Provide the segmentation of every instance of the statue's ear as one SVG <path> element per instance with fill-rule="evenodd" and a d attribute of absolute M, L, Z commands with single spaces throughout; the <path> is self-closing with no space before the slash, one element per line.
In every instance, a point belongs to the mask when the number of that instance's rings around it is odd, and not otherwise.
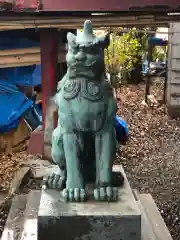
<path fill-rule="evenodd" d="M 108 32 L 105 36 L 101 37 L 100 37 L 98 42 L 103 49 L 108 48 L 108 47 L 110 43 L 110 35 Z"/>
<path fill-rule="evenodd" d="M 67 36 L 68 44 L 72 46 L 75 46 L 76 44 L 76 37 L 73 33 L 69 32 L 68 31 Z"/>

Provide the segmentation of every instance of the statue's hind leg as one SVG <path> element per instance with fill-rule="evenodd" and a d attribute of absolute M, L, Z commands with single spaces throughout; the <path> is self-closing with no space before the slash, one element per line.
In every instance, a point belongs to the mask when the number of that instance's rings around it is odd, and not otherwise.
<path fill-rule="evenodd" d="M 76 202 L 85 200 L 85 186 L 83 177 L 82 168 L 81 169 L 82 164 L 83 156 L 82 156 L 84 144 L 83 138 L 81 134 L 71 133 L 66 133 L 63 135 L 64 151 L 65 151 L 66 165 L 67 174 L 66 189 L 63 190 L 63 196 L 66 202 L 67 201 L 74 201 Z"/>
<path fill-rule="evenodd" d="M 113 126 L 110 130 L 99 133 L 95 136 L 96 159 L 96 187 L 94 191 L 94 196 L 95 200 L 100 201 L 116 201 L 118 197 L 118 192 L 117 188 L 114 188 L 112 182 L 112 166 L 114 159 L 115 161 L 116 153 L 116 144 L 115 131 Z"/>
<path fill-rule="evenodd" d="M 59 168 L 57 168 L 55 172 L 51 173 L 50 175 L 48 174 L 44 177 L 43 181 L 43 185 L 47 186 L 49 188 L 62 190 L 65 186 L 66 177 L 65 164 L 65 160 L 63 142 L 63 136 L 62 136 L 60 127 L 58 127 L 53 131 L 52 140 L 52 145 L 51 152 L 52 158 L 54 163 L 57 164 Z"/>

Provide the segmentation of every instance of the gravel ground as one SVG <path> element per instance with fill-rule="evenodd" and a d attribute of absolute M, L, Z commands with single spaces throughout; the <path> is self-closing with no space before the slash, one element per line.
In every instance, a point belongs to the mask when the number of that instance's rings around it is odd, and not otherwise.
<path fill-rule="evenodd" d="M 130 137 L 129 141 L 125 146 L 121 147 L 121 155 L 118 160 L 122 163 L 124 167 L 132 187 L 138 190 L 142 193 L 151 193 L 169 229 L 174 240 L 180 240 L 180 161 L 180 124 L 179 120 L 170 120 L 167 113 L 165 106 L 161 105 L 157 106 L 144 106 L 141 104 L 144 97 L 144 84 L 139 84 L 141 85 L 124 87 L 121 89 L 119 94 L 123 103 L 123 108 L 119 112 L 128 123 L 129 125 Z M 162 95 L 162 84 L 155 83 L 151 89 L 151 93 L 157 98 Z"/>
<path fill-rule="evenodd" d="M 0 210 L 0 239 L 7 219 L 9 211 L 11 204 L 11 198 L 7 198 L 5 202 L 2 204 L 1 203 Z"/>
<path fill-rule="evenodd" d="M 28 194 L 30 190 L 40 190 L 41 188 L 41 179 L 35 179 L 30 175 L 26 182 L 21 185 L 19 190 L 18 193 L 21 194 Z M 5 202 L 1 205 L 0 206 L 0 239 L 2 234 L 2 233 L 4 229 L 5 224 L 8 216 L 9 210 L 10 210 L 12 197 L 7 197 Z M 7 183 L 7 177 L 6 179 L 6 185 Z M 18 156 L 20 155 L 18 154 L 17 154 Z"/>
<path fill-rule="evenodd" d="M 1 153 L 0 156 L 1 163 L 0 168 L 0 194 L 5 195 L 3 194 L 7 195 L 11 181 L 13 178 L 15 172 L 20 169 L 23 164 L 23 162 L 26 158 L 26 152 L 23 152 L 19 153 L 15 153 L 11 156 L 6 154 Z M 5 201 L 3 201 L 3 204 L 0 204 L 0 238 L 8 215 L 9 209 L 11 205 L 11 197 L 9 196 L 8 198 L 8 195 Z"/>
<path fill-rule="evenodd" d="M 23 163 L 26 158 L 26 153 L 24 150 L 23 152 L 17 153 L 15 153 L 12 155 L 11 156 L 6 154 L 1 153 L 0 156 L 1 163 L 0 168 L 0 191 L 8 191 L 9 187 L 9 185 L 14 176 L 14 173 L 19 169 L 22 167 Z"/>

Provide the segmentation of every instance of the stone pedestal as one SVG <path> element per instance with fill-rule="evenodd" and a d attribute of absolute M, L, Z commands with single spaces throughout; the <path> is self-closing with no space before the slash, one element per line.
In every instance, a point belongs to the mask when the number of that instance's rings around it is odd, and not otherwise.
<path fill-rule="evenodd" d="M 78 240 L 141 240 L 141 214 L 130 187 L 127 179 L 122 169 L 120 169 L 125 177 L 125 183 L 123 187 L 119 189 L 119 201 L 115 203 L 96 202 L 91 200 L 84 203 L 65 203 L 60 200 L 60 193 L 55 190 L 50 190 L 42 191 L 38 217 L 38 240 Z"/>

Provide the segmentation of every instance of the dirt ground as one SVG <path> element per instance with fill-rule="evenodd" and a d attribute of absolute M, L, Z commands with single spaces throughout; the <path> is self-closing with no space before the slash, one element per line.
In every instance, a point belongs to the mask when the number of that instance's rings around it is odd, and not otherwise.
<path fill-rule="evenodd" d="M 140 84 L 136 86 L 125 86 L 120 89 L 120 96 L 122 99 L 123 107 L 119 110 L 119 114 L 126 120 L 129 126 L 130 136 L 128 143 L 124 146 L 121 146 L 121 153 L 116 162 L 123 164 L 124 168 L 132 187 L 144 193 L 145 192 L 151 193 L 171 233 L 174 240 L 180 240 L 180 183 L 180 120 L 170 120 L 164 105 L 156 106 L 152 103 L 151 106 L 145 106 L 141 104 L 144 97 L 144 84 Z M 1 155 L 0 176 L 0 189 L 2 190 L 7 189 L 15 171 L 20 167 L 24 158 L 24 153 L 21 153 L 9 158 L 5 156 Z M 156 83 L 151 88 L 151 93 L 157 98 L 162 97 L 162 84 Z M 0 208 L 0 232 L 2 231 L 6 218 L 8 208 L 4 209 Z M 31 179 L 30 188 L 38 187 L 39 183 L 38 184 Z M 29 187 L 26 185 L 22 192 L 27 190 Z M 122 105 L 119 101 L 119 107 Z"/>
<path fill-rule="evenodd" d="M 144 83 L 137 86 L 127 86 L 122 88 L 119 94 L 122 99 L 123 107 L 119 112 L 121 115 L 127 122 L 129 126 L 130 136 L 129 141 L 126 145 L 121 147 L 121 154 L 119 157 L 118 162 L 122 162 L 132 187 L 143 193 L 151 193 L 171 233 L 174 240 L 180 240 L 180 159 L 180 120 L 170 120 L 167 113 L 165 106 L 154 106 L 154 104 L 148 107 L 141 104 L 144 97 Z M 156 83 L 151 88 L 150 94 L 153 94 L 157 99 L 162 97 L 162 84 Z"/>
<path fill-rule="evenodd" d="M 11 182 L 14 176 L 14 173 L 20 169 L 23 163 L 23 162 L 26 158 L 26 152 L 17 153 L 10 156 L 1 152 L 0 157 L 0 238 L 7 218 L 9 209 L 11 205 L 11 197 L 10 199 L 7 195 L 9 188 Z M 4 199 L 6 198 L 6 200 L 4 203 Z"/>

